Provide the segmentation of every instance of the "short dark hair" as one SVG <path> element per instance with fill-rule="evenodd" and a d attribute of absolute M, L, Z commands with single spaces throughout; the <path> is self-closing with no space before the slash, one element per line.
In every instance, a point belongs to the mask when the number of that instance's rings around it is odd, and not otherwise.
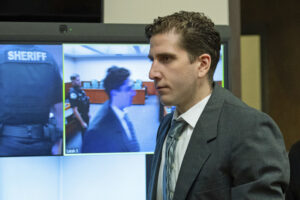
<path fill-rule="evenodd" d="M 113 66 L 107 70 L 107 72 L 106 76 L 104 80 L 104 85 L 105 91 L 109 97 L 109 98 L 111 97 L 110 94 L 111 90 L 118 90 L 124 84 L 125 80 L 127 80 L 130 75 L 130 74 L 129 70 L 126 69 L 121 67 Z"/>
<path fill-rule="evenodd" d="M 70 77 L 71 81 L 75 80 L 77 77 L 80 77 L 80 75 L 76 73 L 72 74 Z"/>
<path fill-rule="evenodd" d="M 212 84 L 213 80 L 213 75 L 220 57 L 220 50 L 221 42 L 220 35 L 215 28 L 214 24 L 210 18 L 206 17 L 203 13 L 193 12 L 182 11 L 163 17 L 159 17 L 153 21 L 153 24 L 146 25 L 145 32 L 146 36 L 149 40 L 153 35 L 165 33 L 173 31 L 176 33 L 180 34 L 181 38 L 179 42 L 179 46 L 186 50 L 189 55 L 190 63 L 194 62 L 197 57 L 205 53 L 209 54 L 211 57 L 211 66 L 208 75 L 209 80 Z"/>

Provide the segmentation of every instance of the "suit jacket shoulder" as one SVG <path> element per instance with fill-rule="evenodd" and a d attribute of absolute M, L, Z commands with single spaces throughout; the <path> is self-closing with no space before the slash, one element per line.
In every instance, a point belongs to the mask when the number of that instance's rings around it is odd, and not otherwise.
<path fill-rule="evenodd" d="M 124 152 L 128 151 L 126 144 L 125 131 L 120 122 L 118 118 L 112 109 L 107 102 L 106 102 L 101 109 L 96 115 L 90 126 L 86 132 L 84 137 L 82 151 L 86 153 L 112 152 Z"/>
<path fill-rule="evenodd" d="M 271 199 L 282 199 L 284 190 L 288 182 L 289 167 L 285 147 L 281 133 L 274 121 L 267 115 L 248 106 L 233 95 L 228 91 L 216 85 L 213 90 L 212 94 L 195 127 L 182 162 L 175 189 L 174 199 L 178 200 L 215 199 L 230 200 L 257 199 L 270 199 L 270 196 L 275 197 Z M 162 122 L 158 132 L 156 149 L 152 167 L 153 172 L 150 181 L 149 194 L 148 198 L 154 200 L 156 195 L 157 179 L 161 156 L 161 152 L 163 144 L 164 138 L 167 133 L 171 119 L 168 115 Z"/>
<path fill-rule="evenodd" d="M 283 138 L 281 132 L 276 124 L 268 115 L 250 107 L 237 98 L 228 91 L 216 85 L 212 94 L 195 128 L 188 148 L 184 160 L 186 163 L 191 162 L 191 158 L 195 160 L 197 156 L 191 157 L 199 150 L 203 155 L 197 158 L 203 160 L 203 165 L 197 167 L 201 171 L 197 179 L 200 183 L 215 183 L 208 186 L 202 185 L 200 191 L 211 190 L 210 195 L 214 196 L 218 190 L 213 191 L 219 187 L 223 188 L 223 199 L 226 199 L 226 192 L 225 188 L 228 188 L 228 195 L 233 199 L 269 199 L 269 196 L 274 196 L 274 199 L 282 199 L 286 187 L 288 182 L 289 166 Z M 182 167 L 186 166 L 190 168 L 193 166 L 183 163 Z M 218 195 L 214 198 L 221 199 Z M 203 193 L 203 197 L 209 194 Z"/>

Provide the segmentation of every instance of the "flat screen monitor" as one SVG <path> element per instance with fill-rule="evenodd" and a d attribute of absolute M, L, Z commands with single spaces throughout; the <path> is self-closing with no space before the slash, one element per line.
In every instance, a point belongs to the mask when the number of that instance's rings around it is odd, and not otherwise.
<path fill-rule="evenodd" d="M 148 60 L 149 45 L 143 34 L 144 25 L 101 25 L 96 29 L 94 25 L 87 33 L 86 25 L 70 26 L 74 31 L 62 34 L 51 29 L 48 31 L 48 35 L 39 35 L 35 32 L 29 33 L 27 29 L 16 38 L 9 35 L 8 31 L 14 29 L 10 24 L 7 30 L 0 31 L 1 47 L 25 45 L 36 45 L 43 50 L 51 53 L 60 69 L 63 106 L 61 112 L 63 131 L 61 146 L 62 156 L 39 156 L 33 155 L 24 157 L 19 155 L 0 157 L 0 197 L 7 200 L 20 199 L 28 200 L 43 199 L 76 200 L 87 199 L 92 200 L 100 199 L 113 200 L 118 199 L 139 200 L 146 199 L 147 183 L 151 166 L 151 161 L 155 146 L 156 132 L 162 116 L 172 110 L 161 106 L 152 80 L 148 79 L 148 73 L 152 63 Z M 109 100 L 109 96 L 105 90 L 105 80 L 109 73 L 109 69 L 114 67 L 126 69 L 129 73 L 127 87 L 119 88 L 119 91 L 114 91 L 112 95 L 121 95 L 117 92 L 132 93 L 131 104 L 125 110 L 134 128 L 136 140 L 139 145 L 139 150 L 93 151 L 86 152 L 82 149 L 85 136 L 74 114 L 74 109 L 71 105 L 71 95 L 69 91 L 73 87 L 70 77 L 74 74 L 80 74 L 80 88 L 89 97 L 90 105 L 89 109 L 90 127 L 98 122 L 105 110 L 103 110 Z M 227 87 L 227 43 L 228 35 L 226 30 L 222 40 L 221 57 L 214 78 L 218 84 Z M 26 53 L 24 60 L 34 59 L 33 54 Z M 102 126 L 98 127 L 100 131 L 112 121 L 107 120 Z M 129 134 L 131 129 L 128 124 L 124 135 Z M 221 26 L 221 36 L 224 30 Z M 16 193 L 16 189 L 21 192 Z M 112 145 L 121 144 L 121 142 Z"/>

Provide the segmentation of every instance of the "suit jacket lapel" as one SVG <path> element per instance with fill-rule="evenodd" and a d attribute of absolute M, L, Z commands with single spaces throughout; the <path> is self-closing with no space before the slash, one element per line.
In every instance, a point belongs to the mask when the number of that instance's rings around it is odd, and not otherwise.
<path fill-rule="evenodd" d="M 110 124 L 114 124 L 114 131 L 112 134 L 115 136 L 109 136 L 113 142 L 117 143 L 120 147 L 120 151 L 122 152 L 126 152 L 130 151 L 129 141 L 124 129 L 118 117 L 114 111 L 108 103 L 107 105 L 106 112 L 106 116 Z"/>
<path fill-rule="evenodd" d="M 155 200 L 156 199 L 157 191 L 157 185 L 159 170 L 160 167 L 162 150 L 164 141 L 169 129 L 171 124 L 172 114 L 169 114 L 164 120 L 161 124 L 159 129 L 158 132 L 157 140 L 154 157 L 153 158 L 151 169 L 152 172 L 150 181 L 149 182 L 149 192 L 148 190 L 149 195 L 147 199 L 151 200 Z"/>
<path fill-rule="evenodd" d="M 178 177 L 174 196 L 174 200 L 182 200 L 186 198 L 191 187 L 196 177 L 200 173 L 203 166 L 211 154 L 209 146 L 209 142 L 213 140 L 217 137 L 217 126 L 220 113 L 223 102 L 223 98 L 220 98 L 222 89 L 217 86 L 215 86 L 212 94 L 195 127 L 193 132 L 187 149 L 184 157 Z"/>

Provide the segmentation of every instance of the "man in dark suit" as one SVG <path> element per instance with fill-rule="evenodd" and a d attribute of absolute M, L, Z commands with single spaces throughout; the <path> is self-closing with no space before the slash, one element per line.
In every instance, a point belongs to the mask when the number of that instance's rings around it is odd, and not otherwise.
<path fill-rule="evenodd" d="M 286 200 L 300 200 L 300 141 L 296 142 L 291 148 L 289 153 L 290 167 L 290 183 L 287 192 L 286 196 Z"/>
<path fill-rule="evenodd" d="M 108 101 L 104 103 L 100 111 L 96 114 L 95 118 L 91 123 L 84 137 L 82 149 L 82 152 L 89 153 L 123 152 L 139 152 L 139 147 L 133 126 L 129 119 L 125 108 L 131 105 L 132 100 L 136 93 L 132 88 L 132 84 L 129 78 L 130 73 L 127 69 L 114 66 L 109 68 L 104 82 L 105 91 L 109 97 Z"/>
<path fill-rule="evenodd" d="M 155 81 L 155 85 L 163 104 L 176 106 L 175 112 L 166 116 L 163 120 L 158 130 L 155 153 L 153 158 L 151 175 L 147 198 L 151 200 L 194 200 L 198 199 L 205 200 L 223 200 L 232 199 L 241 200 L 245 199 L 256 200 L 283 199 L 285 190 L 287 186 L 289 177 L 289 165 L 283 139 L 279 129 L 273 120 L 267 115 L 247 106 L 228 91 L 213 83 L 213 74 L 219 59 L 220 43 L 220 37 L 214 26 L 213 22 L 201 13 L 183 11 L 164 17 L 160 17 L 154 20 L 153 24 L 148 25 L 145 30 L 150 43 L 149 59 L 153 62 L 148 76 Z"/>

